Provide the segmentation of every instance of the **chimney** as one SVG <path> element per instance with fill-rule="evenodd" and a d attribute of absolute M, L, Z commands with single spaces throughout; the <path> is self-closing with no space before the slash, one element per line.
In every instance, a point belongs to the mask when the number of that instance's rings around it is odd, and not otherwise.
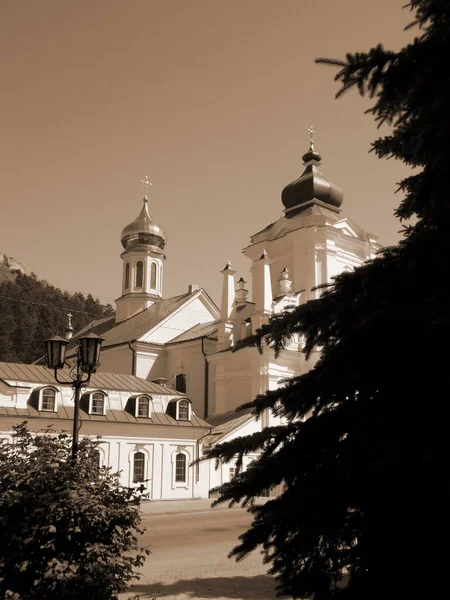
<path fill-rule="evenodd" d="M 150 381 L 152 382 L 162 386 L 167 386 L 168 380 L 167 378 L 163 377 L 159 377 L 152 380 Z"/>
<path fill-rule="evenodd" d="M 199 286 L 195 284 L 189 284 L 188 288 L 188 292 L 191 293 L 196 291 L 200 289 L 200 286 Z"/>

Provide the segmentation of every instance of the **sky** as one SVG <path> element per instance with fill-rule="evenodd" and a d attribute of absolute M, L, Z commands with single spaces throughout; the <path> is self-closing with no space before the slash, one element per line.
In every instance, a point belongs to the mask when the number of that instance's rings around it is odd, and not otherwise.
<path fill-rule="evenodd" d="M 389 133 L 389 128 L 378 130 L 371 116 L 363 113 L 372 104 L 353 90 L 336 100 L 335 69 L 313 63 L 317 57 L 344 58 L 347 52 L 366 51 L 381 41 L 387 49 L 397 50 L 413 39 L 414 31 L 402 30 L 413 19 L 403 0 L 127 0 L 0 0 L 0 252 L 18 259 L 27 269 L 61 289 L 91 293 L 105 303 L 121 295 L 122 270 L 120 232 L 141 211 L 143 191 L 140 181 L 147 175 L 152 183 L 149 193 L 149 212 L 167 234 L 163 295 L 167 297 L 185 292 L 191 283 L 205 288 L 216 302 L 220 302 L 223 268 L 227 260 L 249 282 L 250 261 L 241 254 L 250 236 L 282 216 L 281 190 L 303 172 L 301 157 L 309 147 L 309 126 L 315 127 L 315 148 L 322 154 L 322 173 L 344 190 L 343 213 L 386 245 L 397 243 L 401 226 L 392 214 L 401 200 L 396 184 L 409 172 L 399 161 L 378 159 L 369 151 L 375 138 Z"/>

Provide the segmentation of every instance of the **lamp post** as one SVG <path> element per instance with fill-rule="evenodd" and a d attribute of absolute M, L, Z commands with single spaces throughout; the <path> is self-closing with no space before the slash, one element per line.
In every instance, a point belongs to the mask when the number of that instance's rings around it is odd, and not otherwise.
<path fill-rule="evenodd" d="M 72 449 L 72 460 L 76 460 L 78 448 L 79 430 L 79 406 L 80 402 L 81 388 L 89 383 L 92 373 L 94 373 L 99 363 L 100 350 L 103 339 L 94 333 L 89 333 L 79 338 L 78 341 L 76 365 L 74 373 L 70 375 L 72 379 L 72 382 L 62 381 L 58 378 L 58 370 L 64 368 L 66 347 L 70 340 L 57 336 L 45 341 L 46 347 L 47 367 L 54 370 L 54 376 L 56 381 L 62 385 L 71 385 L 75 392 Z"/>

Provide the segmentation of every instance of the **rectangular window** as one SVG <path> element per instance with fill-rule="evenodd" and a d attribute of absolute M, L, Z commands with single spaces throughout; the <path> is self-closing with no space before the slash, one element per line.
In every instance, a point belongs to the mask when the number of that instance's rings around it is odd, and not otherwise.
<path fill-rule="evenodd" d="M 98 415 L 103 415 L 104 413 L 104 397 L 102 394 L 98 393 L 94 393 L 92 396 L 91 414 Z"/>
<path fill-rule="evenodd" d="M 175 379 L 175 389 L 179 392 L 183 394 L 186 394 L 186 374 L 178 374 Z"/>
<path fill-rule="evenodd" d="M 56 395 L 54 390 L 52 389 L 44 389 L 42 393 L 42 397 L 41 410 L 44 411 L 54 411 L 55 409 L 55 401 Z"/>
<path fill-rule="evenodd" d="M 186 401 L 179 401 L 178 406 L 178 420 L 189 420 L 189 403 Z"/>
<path fill-rule="evenodd" d="M 140 397 L 138 400 L 138 417 L 142 417 L 147 418 L 149 417 L 149 399 L 145 397 Z"/>
<path fill-rule="evenodd" d="M 229 470 L 229 480 L 231 481 L 236 475 L 236 471 L 235 467 L 230 467 Z"/>
<path fill-rule="evenodd" d="M 186 458 L 185 454 L 179 453 L 176 457 L 176 464 L 175 481 L 178 482 L 183 482 L 183 484 L 186 480 Z"/>

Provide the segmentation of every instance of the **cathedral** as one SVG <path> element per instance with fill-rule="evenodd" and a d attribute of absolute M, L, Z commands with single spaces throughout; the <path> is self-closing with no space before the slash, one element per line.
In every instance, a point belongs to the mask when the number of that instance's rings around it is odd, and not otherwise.
<path fill-rule="evenodd" d="M 365 232 L 341 212 L 342 190 L 326 179 L 320 170 L 321 157 L 311 140 L 310 150 L 303 156 L 304 173 L 283 189 L 281 196 L 284 210 L 276 221 L 250 237 L 250 243 L 242 250 L 250 262 L 251 284 L 251 299 L 247 298 L 250 286 L 241 276 L 237 281 L 231 264 L 227 263 L 221 272 L 223 280 L 221 305 L 217 307 L 204 289 L 193 286 L 174 297 L 164 298 L 163 293 L 166 233 L 149 214 L 147 195 L 143 197 L 142 211 L 121 233 L 123 271 L 120 296 L 116 301 L 116 316 L 93 321 L 85 330 L 91 330 L 104 338 L 100 369 L 112 373 L 132 374 L 149 381 L 163 382 L 188 396 L 197 415 L 205 419 L 228 412 L 266 390 L 276 388 L 279 380 L 305 372 L 313 363 L 301 354 L 301 340 L 294 339 L 276 361 L 268 348 L 261 357 L 257 349 L 247 348 L 235 353 L 230 351 L 235 343 L 253 333 L 274 314 L 317 297 L 320 292 L 314 289 L 342 271 L 351 269 L 374 256 L 379 247 L 375 237 Z"/>
<path fill-rule="evenodd" d="M 122 262 L 121 296 L 116 300 L 116 316 L 96 320 L 70 337 L 67 354 L 69 364 L 76 359 L 77 338 L 90 331 L 103 337 L 100 366 L 91 389 L 87 390 L 81 409 L 86 434 L 100 429 L 105 442 L 100 445 L 103 464 L 124 470 L 123 482 L 127 484 L 147 480 L 150 498 L 208 497 L 209 490 L 234 476 L 236 467 L 231 463 L 217 467 L 206 462 L 197 465 L 195 475 L 185 466 L 200 455 L 203 448 L 257 431 L 276 422 L 269 413 L 256 423 L 249 412 L 234 413 L 234 409 L 268 390 L 276 389 L 284 379 L 304 373 L 312 367 L 317 359 L 313 354 L 307 362 L 302 351 L 302 340 L 294 336 L 276 360 L 272 349 L 265 347 L 262 354 L 252 346 L 232 353 L 234 345 L 254 332 L 273 315 L 318 297 L 320 287 L 344 270 L 349 270 L 374 257 L 379 248 L 376 237 L 364 231 L 341 211 L 343 191 L 321 173 L 321 158 L 311 138 L 309 150 L 303 155 L 304 169 L 299 178 L 285 186 L 281 194 L 283 209 L 275 221 L 250 237 L 250 242 L 242 251 L 249 260 L 251 283 L 238 278 L 229 261 L 222 270 L 222 295 L 220 307 L 216 306 L 205 289 L 193 285 L 171 298 L 163 297 L 166 233 L 150 214 L 146 194 L 139 215 L 121 232 Z M 0 364 L 0 384 L 29 386 L 28 396 L 22 391 L 22 410 L 35 411 L 32 416 L 50 418 L 43 410 L 43 373 L 35 365 L 23 379 Z M 70 398 L 60 404 L 70 418 Z M 1 430 L 5 431 L 4 418 L 0 416 Z M 247 456 L 243 468 L 255 457 Z M 53 412 L 58 415 L 58 408 L 53 404 Z M 35 394 L 34 404 L 27 400 Z M 137 478 L 136 463 L 141 469 Z"/>

